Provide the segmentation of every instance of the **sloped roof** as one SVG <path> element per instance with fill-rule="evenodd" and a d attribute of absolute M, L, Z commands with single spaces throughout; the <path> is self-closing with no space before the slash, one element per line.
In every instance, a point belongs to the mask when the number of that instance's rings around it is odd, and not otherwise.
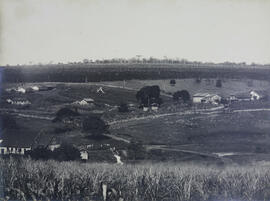
<path fill-rule="evenodd" d="M 211 94 L 207 93 L 197 93 L 192 96 L 194 97 L 205 97 Z"/>
<path fill-rule="evenodd" d="M 208 98 L 216 96 L 217 96 L 221 97 L 217 94 L 213 94 L 205 93 L 197 93 L 193 95 L 193 97 L 197 97 Z"/>

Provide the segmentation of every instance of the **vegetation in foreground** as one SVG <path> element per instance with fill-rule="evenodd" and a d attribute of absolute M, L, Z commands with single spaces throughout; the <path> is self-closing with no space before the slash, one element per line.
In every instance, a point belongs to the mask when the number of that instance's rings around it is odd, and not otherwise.
<path fill-rule="evenodd" d="M 240 200 L 244 201 L 249 200 L 270 200 L 270 164 L 262 164 L 255 166 L 210 167 L 192 164 L 151 164 L 123 165 L 80 163 L 79 162 L 33 161 L 29 159 L 18 160 L 12 159 L 1 160 L 1 167 L 4 183 L 6 200 L 25 200 L 29 199 L 34 200 L 103 200 L 101 189 L 102 184 L 107 186 L 107 200 L 117 200 L 121 197 L 122 200 L 147 201 L 155 200 L 159 201 L 164 200 L 182 201 L 215 200 Z"/>

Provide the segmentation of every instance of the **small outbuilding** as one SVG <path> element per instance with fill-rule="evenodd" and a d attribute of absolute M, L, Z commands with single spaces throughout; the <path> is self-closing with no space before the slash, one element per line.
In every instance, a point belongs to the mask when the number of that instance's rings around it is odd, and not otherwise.
<path fill-rule="evenodd" d="M 211 94 L 205 93 L 197 93 L 193 95 L 193 103 L 202 103 L 204 98 L 210 95 Z"/>
<path fill-rule="evenodd" d="M 216 94 L 202 93 L 196 93 L 198 94 L 194 94 L 193 97 L 193 103 L 203 103 L 218 104 L 221 100 L 222 97 Z"/>
<path fill-rule="evenodd" d="M 258 100 L 265 99 L 269 96 L 268 95 L 266 91 L 257 90 L 253 90 L 249 92 L 250 96 L 250 100 Z"/>
<path fill-rule="evenodd" d="M 156 111 L 158 111 L 159 107 L 160 106 L 156 103 L 152 103 L 154 104 L 151 104 L 151 110 Z"/>

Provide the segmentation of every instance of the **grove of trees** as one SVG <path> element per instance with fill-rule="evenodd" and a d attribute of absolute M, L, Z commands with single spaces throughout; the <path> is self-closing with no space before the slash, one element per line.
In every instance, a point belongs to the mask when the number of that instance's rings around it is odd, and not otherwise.
<path fill-rule="evenodd" d="M 162 99 L 160 97 L 160 90 L 159 86 L 155 85 L 153 86 L 146 86 L 142 88 L 137 92 L 136 97 L 137 101 L 142 105 L 148 107 L 152 104 L 155 103 L 160 105 L 161 103 L 162 105 Z"/>
<path fill-rule="evenodd" d="M 32 159 L 39 160 L 47 160 L 51 159 L 59 161 L 70 161 L 79 160 L 81 159 L 80 152 L 77 148 L 70 144 L 63 143 L 65 144 L 61 144 L 61 146 L 53 151 L 50 150 L 46 147 L 40 146 L 42 147 L 38 147 L 32 150 L 27 152 L 27 156 L 28 154 Z"/>
<path fill-rule="evenodd" d="M 122 113 L 129 112 L 129 109 L 127 104 L 125 103 L 121 103 L 119 107 L 118 106 L 118 111 Z"/>
<path fill-rule="evenodd" d="M 186 103 L 189 102 L 191 98 L 190 99 L 190 95 L 188 91 L 186 90 L 180 90 L 182 91 L 178 91 L 173 94 L 173 100 L 178 101 L 182 100 L 185 104 Z"/>
<path fill-rule="evenodd" d="M 84 119 L 82 124 L 82 128 L 84 132 L 94 135 L 101 135 L 107 132 L 108 126 L 100 117 L 92 115 L 90 115 L 85 118 Z"/>

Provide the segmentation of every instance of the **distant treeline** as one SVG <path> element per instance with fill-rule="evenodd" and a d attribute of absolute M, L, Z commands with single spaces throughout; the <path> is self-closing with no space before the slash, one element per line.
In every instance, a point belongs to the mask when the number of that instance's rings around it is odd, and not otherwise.
<path fill-rule="evenodd" d="M 262 79 L 266 80 L 270 78 L 270 67 L 261 65 L 257 66 L 233 66 L 216 64 L 210 65 L 203 64 L 199 65 L 189 64 L 111 64 L 80 64 L 60 64 L 42 65 L 20 66 L 10 66 L 2 67 L 1 73 L 3 82 L 86 82 L 111 81 L 137 79 L 159 79 L 182 78 L 239 78 Z"/>
<path fill-rule="evenodd" d="M 91 59 L 83 59 L 82 61 L 74 62 L 68 62 L 67 64 L 71 65 L 78 64 L 87 64 L 85 65 L 92 64 L 142 64 L 166 64 L 164 65 L 171 64 L 191 65 L 195 65 L 218 66 L 222 66 L 226 65 L 228 67 L 232 67 L 239 66 L 237 67 L 250 66 L 269 66 L 270 64 L 263 65 L 255 63 L 254 62 L 249 65 L 248 65 L 244 62 L 240 62 L 238 63 L 226 61 L 227 62 L 217 63 L 210 62 L 190 61 L 186 59 L 172 58 L 163 57 L 165 58 L 156 58 L 152 57 L 148 58 L 144 58 L 140 55 L 135 56 L 137 57 L 127 58 L 122 58 L 102 59 L 93 60 Z M 59 62 L 58 65 L 63 65 L 64 63 Z M 44 65 L 41 63 L 39 63 L 39 65 Z"/>

